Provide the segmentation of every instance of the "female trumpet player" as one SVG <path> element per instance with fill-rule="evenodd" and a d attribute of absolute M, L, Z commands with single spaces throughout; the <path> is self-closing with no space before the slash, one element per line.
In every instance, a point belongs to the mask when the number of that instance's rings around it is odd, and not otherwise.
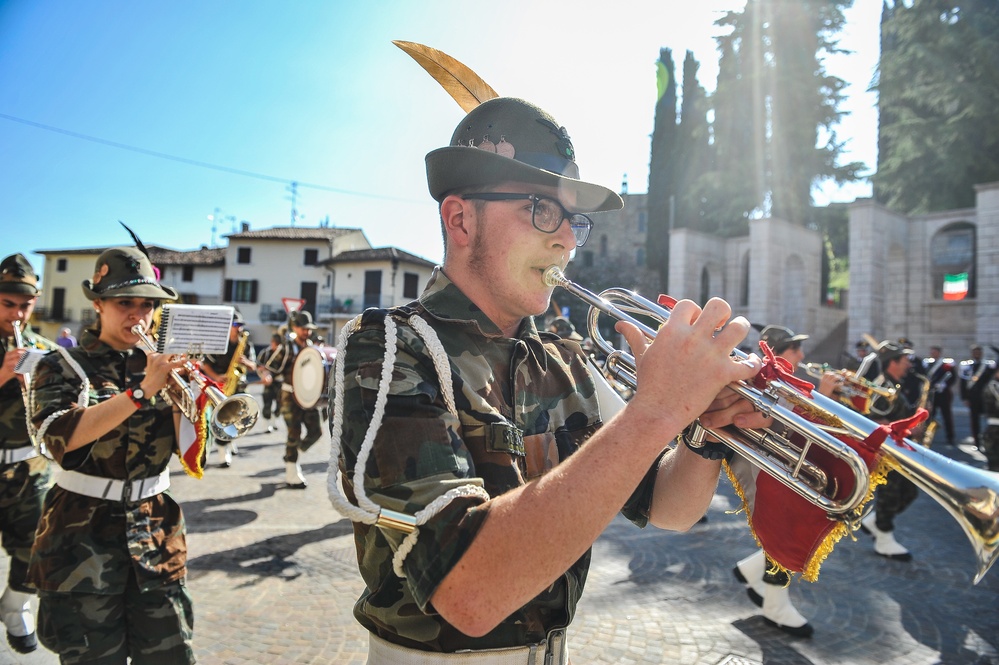
<path fill-rule="evenodd" d="M 137 324 L 148 330 L 159 302 L 178 298 L 174 289 L 160 285 L 148 257 L 136 248 L 111 248 L 98 257 L 93 279 L 84 281 L 82 289 L 97 313 L 97 323 L 83 333 L 80 346 L 49 354 L 38 364 L 33 381 L 35 406 L 32 421 L 60 468 L 46 499 L 29 565 L 28 580 L 39 592 L 38 636 L 43 645 L 59 655 L 62 663 L 82 662 L 164 664 L 192 663 L 193 605 L 185 586 L 186 564 L 185 522 L 179 504 L 169 495 L 169 460 L 178 447 L 179 409 L 159 395 L 172 371 L 181 368 L 185 360 L 142 350 L 133 329 Z"/>

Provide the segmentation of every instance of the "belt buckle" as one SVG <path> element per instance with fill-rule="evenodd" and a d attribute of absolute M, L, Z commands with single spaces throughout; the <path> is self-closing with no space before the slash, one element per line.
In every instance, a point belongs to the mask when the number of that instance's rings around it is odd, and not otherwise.
<path fill-rule="evenodd" d="M 120 499 L 122 503 L 132 503 L 132 492 L 134 484 L 134 480 L 130 479 L 125 479 L 123 483 L 122 495 Z"/>
<path fill-rule="evenodd" d="M 546 637 L 546 648 L 544 661 L 545 665 L 558 665 L 562 664 L 565 647 L 565 640 L 566 628 L 558 628 L 549 631 Z"/>

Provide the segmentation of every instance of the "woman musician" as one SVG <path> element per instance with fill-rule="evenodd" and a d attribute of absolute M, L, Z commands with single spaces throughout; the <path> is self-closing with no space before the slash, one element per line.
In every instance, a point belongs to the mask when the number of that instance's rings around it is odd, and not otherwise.
<path fill-rule="evenodd" d="M 38 639 L 65 662 L 93 662 L 192 663 L 193 604 L 185 585 L 187 557 L 184 520 L 180 506 L 169 493 L 169 459 L 178 449 L 179 409 L 159 395 L 172 371 L 181 369 L 185 359 L 137 349 L 140 338 L 132 329 L 138 325 L 148 331 L 160 301 L 177 299 L 175 290 L 160 285 L 148 257 L 136 248 L 111 248 L 98 257 L 93 278 L 82 285 L 97 314 L 96 324 L 84 332 L 79 346 L 49 354 L 39 364 L 34 375 L 34 427 L 61 468 L 46 498 L 29 567 L 28 580 L 40 592 Z"/>

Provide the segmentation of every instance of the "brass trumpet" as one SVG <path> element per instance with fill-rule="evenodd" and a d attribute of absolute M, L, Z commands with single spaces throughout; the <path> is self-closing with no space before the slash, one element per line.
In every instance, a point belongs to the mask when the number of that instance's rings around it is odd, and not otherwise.
<path fill-rule="evenodd" d="M 209 426 L 215 439 L 222 441 L 228 441 L 243 435 L 253 427 L 259 417 L 259 407 L 256 402 L 249 394 L 241 393 L 227 397 L 220 389 L 211 384 L 208 380 L 189 360 L 184 366 L 191 380 L 201 389 L 213 406 L 212 416 Z M 188 420 L 197 424 L 199 415 L 195 395 L 188 382 L 184 380 L 176 370 L 172 370 L 170 376 L 179 392 L 175 393 L 165 388 L 160 393 L 167 401 L 177 406 Z M 142 324 L 135 324 L 130 331 L 139 337 L 146 349 L 153 352 L 157 350 L 156 345 L 146 332 Z"/>
<path fill-rule="evenodd" d="M 815 392 L 809 398 L 784 381 L 771 380 L 763 391 L 744 381 L 729 386 L 738 394 L 752 403 L 755 409 L 803 437 L 805 443 L 799 447 L 787 436 L 767 430 L 743 430 L 730 426 L 710 433 L 791 490 L 822 509 L 834 520 L 850 520 L 862 503 L 869 483 L 869 474 L 866 464 L 853 449 L 835 436 L 843 436 L 858 441 L 866 439 L 880 426 L 834 400 Z M 979 582 L 999 556 L 999 475 L 961 464 L 906 439 L 900 443 L 888 436 L 879 450 L 887 464 L 920 487 L 955 518 L 971 542 L 976 557 L 977 571 L 974 582 Z M 597 324 L 601 312 L 636 325 L 648 339 L 654 339 L 658 332 L 631 314 L 665 323 L 669 316 L 669 310 L 631 291 L 623 289 L 608 289 L 597 295 L 567 279 L 557 265 L 545 270 L 544 279 L 549 286 L 560 286 L 589 304 L 588 329 L 594 344 L 608 356 L 605 366 L 619 380 L 637 389 L 637 365 L 633 356 L 616 348 L 603 337 Z M 827 488 L 826 472 L 805 459 L 813 444 L 845 463 L 853 477 L 854 490 L 843 499 L 835 499 L 836 488 Z M 817 423 L 806 420 L 783 404 L 816 415 Z M 747 359 L 747 355 L 735 349 L 736 358 Z"/>
<path fill-rule="evenodd" d="M 799 363 L 798 366 L 810 376 L 820 379 L 827 374 L 833 374 L 843 378 L 843 383 L 837 390 L 836 397 L 840 402 L 862 414 L 869 413 L 874 399 L 881 397 L 890 400 L 896 395 L 894 387 L 881 386 L 865 379 L 846 369 L 836 369 L 825 363 Z"/>

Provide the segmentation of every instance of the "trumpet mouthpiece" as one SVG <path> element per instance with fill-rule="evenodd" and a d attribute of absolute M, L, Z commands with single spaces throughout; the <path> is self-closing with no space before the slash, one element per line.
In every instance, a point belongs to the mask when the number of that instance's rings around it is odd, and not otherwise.
<path fill-rule="evenodd" d="M 567 282 L 567 280 L 561 269 L 558 265 L 551 265 L 544 271 L 543 278 L 546 284 L 553 287 L 558 286 L 564 286 Z"/>

